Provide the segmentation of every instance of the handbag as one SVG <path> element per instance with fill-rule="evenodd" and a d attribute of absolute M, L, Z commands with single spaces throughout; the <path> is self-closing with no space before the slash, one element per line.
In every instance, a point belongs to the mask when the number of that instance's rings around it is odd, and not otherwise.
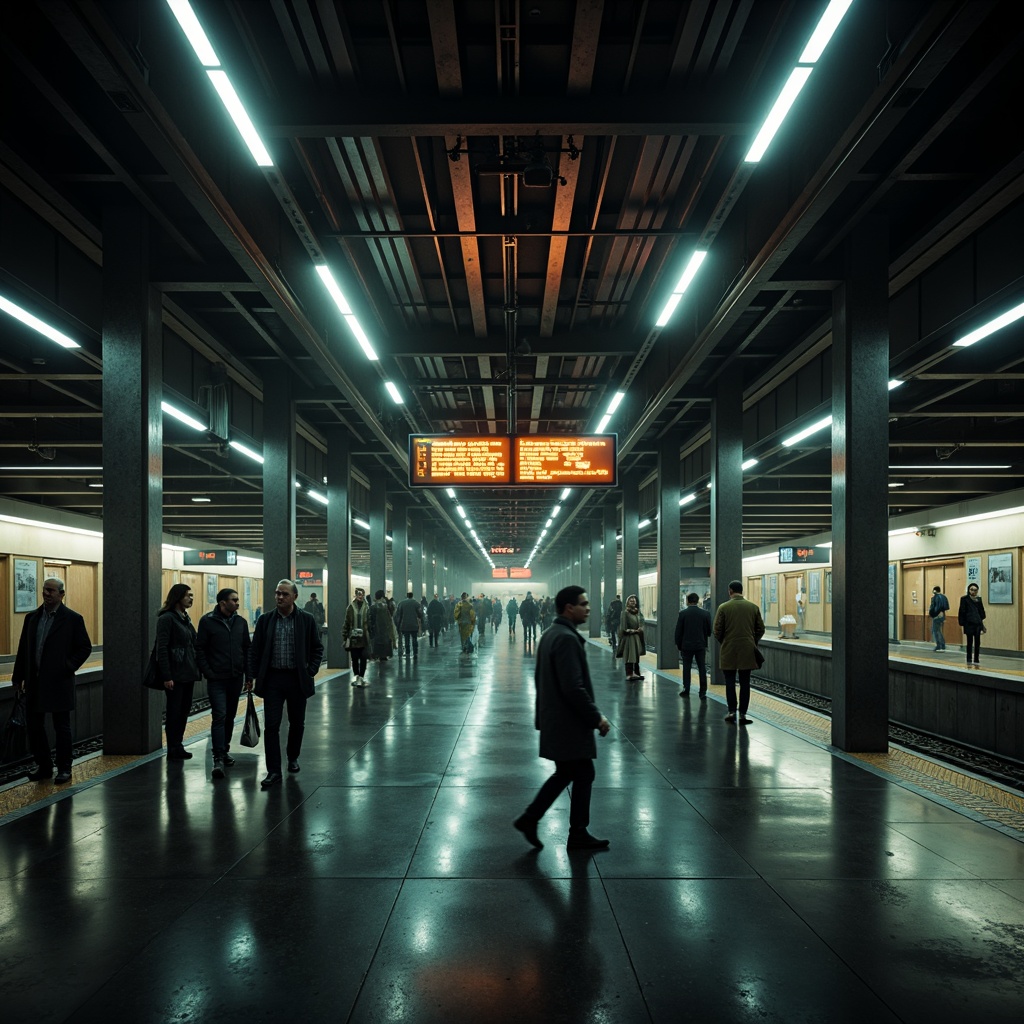
<path fill-rule="evenodd" d="M 763 653 L 759 647 L 755 645 L 755 658 L 756 664 L 758 669 L 762 667 L 765 661 L 765 657 Z"/>
<path fill-rule="evenodd" d="M 142 684 L 145 687 L 156 690 L 164 690 L 164 685 L 160 675 L 156 655 L 156 646 L 154 642 L 154 646 L 144 673 Z"/>
<path fill-rule="evenodd" d="M 250 690 L 247 695 L 247 706 L 243 728 L 240 741 L 243 746 L 250 747 L 258 747 L 261 730 L 252 692 Z"/>
<path fill-rule="evenodd" d="M 0 764 L 21 756 L 26 723 L 24 698 L 24 694 L 20 689 L 16 689 L 11 712 L 0 736 Z"/>

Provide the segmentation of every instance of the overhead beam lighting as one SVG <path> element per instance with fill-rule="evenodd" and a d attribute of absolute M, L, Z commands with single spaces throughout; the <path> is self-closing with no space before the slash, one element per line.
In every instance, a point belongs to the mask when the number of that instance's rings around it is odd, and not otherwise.
<path fill-rule="evenodd" d="M 258 166 L 263 167 L 273 167 L 274 163 L 227 75 L 225 71 L 217 69 L 207 69 L 207 74 L 229 115 Z"/>
<path fill-rule="evenodd" d="M 608 415 L 612 415 L 618 408 L 625 396 L 625 392 L 621 391 L 617 391 L 613 397 L 610 403 L 607 411 Z"/>
<path fill-rule="evenodd" d="M 209 427 L 189 414 L 179 409 L 165 401 L 161 401 L 161 409 L 167 414 L 197 431 L 206 431 Z"/>
<path fill-rule="evenodd" d="M 854 0 L 832 0 L 829 4 L 818 23 L 798 61 L 801 64 L 814 64 L 821 56 L 853 1 Z"/>
<path fill-rule="evenodd" d="M 679 502 L 679 506 L 683 506 L 693 502 L 696 500 L 696 495 L 691 493 L 682 497 Z"/>
<path fill-rule="evenodd" d="M 806 83 L 813 69 L 812 67 L 799 66 L 794 68 L 773 106 L 744 159 L 748 163 L 756 163 L 760 161 L 783 122 L 793 104 Z"/>
<path fill-rule="evenodd" d="M 229 440 L 229 446 L 262 465 L 264 462 L 264 457 L 258 452 L 244 444 L 235 440 Z"/>
<path fill-rule="evenodd" d="M 696 250 L 691 256 L 669 299 L 656 322 L 657 327 L 664 327 L 670 319 L 685 292 L 688 288 L 707 255 L 707 250 Z"/>
<path fill-rule="evenodd" d="M 334 278 L 329 267 L 322 264 L 316 265 L 315 269 L 348 325 L 367 358 L 371 361 L 378 361 L 379 357 L 355 316 L 348 302 Z"/>
<path fill-rule="evenodd" d="M 832 414 L 820 420 L 794 435 L 786 439 L 781 442 L 783 446 L 789 447 L 795 444 L 822 429 L 828 426 L 832 423 Z"/>
<path fill-rule="evenodd" d="M 385 386 L 388 392 L 395 404 L 404 404 L 404 401 L 398 389 L 394 383 L 390 381 L 385 381 Z"/>
<path fill-rule="evenodd" d="M 312 489 L 308 489 L 307 493 L 309 497 L 324 505 L 329 505 L 329 499 L 322 494 Z"/>
<path fill-rule="evenodd" d="M 981 521 L 1024 513 L 1024 506 L 1011 508 L 961 517 L 930 523 L 929 526 L 938 527 L 943 527 Z"/>
<path fill-rule="evenodd" d="M 220 62 L 213 48 L 188 0 L 167 0 L 168 5 L 201 63 L 205 67 L 220 67 Z"/>
<path fill-rule="evenodd" d="M 759 464 L 759 460 L 755 458 L 750 458 L 741 463 L 741 470 L 745 471 Z"/>
<path fill-rule="evenodd" d="M 954 347 L 968 347 L 1014 322 L 1024 316 L 1024 303 L 1021 303 L 953 343 Z"/>
<path fill-rule="evenodd" d="M 570 496 L 571 492 L 571 488 L 564 488 L 560 496 L 560 500 L 564 501 Z"/>
<path fill-rule="evenodd" d="M 352 522 L 357 525 L 367 530 L 371 529 L 370 528 L 370 524 L 364 520 L 358 517 L 353 517 Z"/>
<path fill-rule="evenodd" d="M 891 470 L 926 470 L 943 471 L 978 470 L 1006 470 L 1011 468 L 1009 464 L 967 464 L 945 463 L 944 464 L 920 465 L 892 465 L 887 468 Z"/>
<path fill-rule="evenodd" d="M 69 337 L 38 318 L 7 298 L 0 296 L 0 309 L 27 326 L 53 341 L 62 347 L 70 349 L 81 348 L 79 344 Z"/>

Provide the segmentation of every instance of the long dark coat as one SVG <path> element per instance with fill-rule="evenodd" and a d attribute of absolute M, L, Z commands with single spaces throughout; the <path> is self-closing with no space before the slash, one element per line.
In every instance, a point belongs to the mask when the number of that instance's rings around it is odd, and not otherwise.
<path fill-rule="evenodd" d="M 753 670 L 757 668 L 757 643 L 766 632 L 759 606 L 738 595 L 722 603 L 718 608 L 714 622 L 713 633 L 720 643 L 719 668 L 732 670 Z"/>
<path fill-rule="evenodd" d="M 42 606 L 25 617 L 11 681 L 16 685 L 25 684 L 27 709 L 32 712 L 61 712 L 75 710 L 75 673 L 91 654 L 92 646 L 83 617 L 61 604 L 55 614 L 55 619 L 45 640 L 38 670 L 35 661 L 37 627 L 43 613 Z"/>
<path fill-rule="evenodd" d="M 301 691 L 307 699 L 315 693 L 314 677 L 320 666 L 323 656 L 323 647 L 318 624 L 312 615 L 295 607 L 291 615 L 297 616 L 294 626 L 295 666 Z M 249 674 L 255 681 L 254 691 L 259 696 L 264 696 L 264 682 L 271 663 L 276 625 L 280 615 L 275 609 L 260 617 L 256 624 L 251 644 Z"/>
<path fill-rule="evenodd" d="M 594 701 L 594 693 L 584 649 L 586 641 L 571 621 L 563 616 L 556 616 L 550 628 L 542 634 L 537 650 L 535 675 L 536 695 L 536 727 L 540 732 L 540 756 L 555 761 L 593 759 L 598 755 L 594 733 L 602 717 Z"/>

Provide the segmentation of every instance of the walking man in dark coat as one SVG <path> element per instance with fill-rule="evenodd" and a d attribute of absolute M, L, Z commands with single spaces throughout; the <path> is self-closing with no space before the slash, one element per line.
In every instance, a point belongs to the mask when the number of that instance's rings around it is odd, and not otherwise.
<path fill-rule="evenodd" d="M 744 598 L 742 582 L 737 580 L 728 584 L 729 599 L 718 607 L 713 626 L 713 634 L 720 643 L 719 664 L 725 680 L 728 712 L 724 720 L 744 725 L 751 724 L 746 715 L 750 698 L 750 673 L 757 668 L 758 642 L 765 633 L 765 626 L 758 606 Z M 737 671 L 739 675 L 739 702 L 737 706 L 736 687 Z"/>
<path fill-rule="evenodd" d="M 597 755 L 594 729 L 603 737 L 610 731 L 610 724 L 596 706 L 585 651 L 585 639 L 576 628 L 587 621 L 590 611 L 588 596 L 581 586 L 568 586 L 557 593 L 555 600 L 557 615 L 549 629 L 542 635 L 536 656 L 536 727 L 540 732 L 540 756 L 555 762 L 555 772 L 543 785 L 532 803 L 512 824 L 538 849 L 544 847 L 537 834 L 539 820 L 567 786 L 572 785 L 567 850 L 600 850 L 609 847 L 609 840 L 593 837 L 589 832 L 591 789 L 595 777 L 594 760 Z"/>
<path fill-rule="evenodd" d="M 683 688 L 680 692 L 680 697 L 687 697 L 690 693 L 692 664 L 696 657 L 699 679 L 699 696 L 701 700 L 706 700 L 708 682 L 706 660 L 708 640 L 711 634 L 712 624 L 710 613 L 701 607 L 699 595 L 691 592 L 687 597 L 686 607 L 679 612 L 675 632 L 675 643 L 682 660 L 682 676 Z"/>
<path fill-rule="evenodd" d="M 296 607 L 297 587 L 292 580 L 279 580 L 275 589 L 276 607 L 274 612 L 264 614 L 257 622 L 250 647 L 249 676 L 255 679 L 255 693 L 264 698 L 264 737 L 267 775 L 261 782 L 261 788 L 268 789 L 282 781 L 280 731 L 285 705 L 288 711 L 289 727 L 287 746 L 288 772 L 300 772 L 299 757 L 304 730 L 306 702 L 315 692 L 314 678 L 323 658 L 323 648 L 318 625 L 312 615 Z"/>
<path fill-rule="evenodd" d="M 51 714 L 56 738 L 56 784 L 68 783 L 72 776 L 72 736 L 70 715 L 75 706 L 75 672 L 91 655 L 92 645 L 82 616 L 64 606 L 64 583 L 60 578 L 50 577 L 43 581 L 41 606 L 25 618 L 12 676 L 12 685 L 25 691 L 29 742 L 37 766 L 29 775 L 30 780 L 39 781 L 51 779 L 53 762 L 45 726 L 46 713 Z"/>

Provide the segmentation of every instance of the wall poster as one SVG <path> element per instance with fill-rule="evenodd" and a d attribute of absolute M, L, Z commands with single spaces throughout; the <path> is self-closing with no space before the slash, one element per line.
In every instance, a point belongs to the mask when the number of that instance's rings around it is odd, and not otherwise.
<path fill-rule="evenodd" d="M 14 559 L 15 573 L 15 612 L 27 612 L 35 610 L 40 601 L 37 595 L 38 562 L 34 559 Z"/>
<path fill-rule="evenodd" d="M 769 576 L 769 604 L 778 604 L 778 577 L 775 573 Z"/>
<path fill-rule="evenodd" d="M 1011 552 L 990 555 L 988 559 L 988 592 L 987 599 L 990 604 L 1013 604 L 1012 581 L 1013 569 Z"/>
<path fill-rule="evenodd" d="M 888 614 L 889 636 L 891 640 L 898 641 L 896 625 L 896 565 L 891 562 L 888 566 Z"/>
<path fill-rule="evenodd" d="M 808 574 L 808 603 L 817 604 L 821 604 L 821 575 L 819 571 L 813 571 Z"/>
<path fill-rule="evenodd" d="M 825 574 L 826 584 L 826 604 L 832 604 L 832 570 L 827 570 Z"/>
<path fill-rule="evenodd" d="M 211 574 L 206 574 L 206 601 L 207 605 L 216 605 L 216 597 L 218 590 L 217 584 L 218 580 L 218 576 Z"/>
<path fill-rule="evenodd" d="M 247 616 L 251 611 L 251 586 L 252 580 L 248 577 L 243 578 L 244 602 L 244 609 Z"/>
<path fill-rule="evenodd" d="M 980 588 L 981 582 L 981 557 L 968 557 L 966 560 L 966 582 L 968 586 L 973 583 L 977 583 Z"/>

